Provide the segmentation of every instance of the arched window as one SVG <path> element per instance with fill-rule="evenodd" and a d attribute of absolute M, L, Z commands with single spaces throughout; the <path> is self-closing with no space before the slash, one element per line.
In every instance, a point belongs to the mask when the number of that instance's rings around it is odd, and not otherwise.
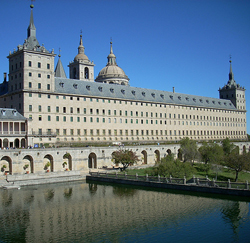
<path fill-rule="evenodd" d="M 84 71 L 85 75 L 85 79 L 89 79 L 89 70 L 86 66 L 85 68 L 85 73 Z"/>

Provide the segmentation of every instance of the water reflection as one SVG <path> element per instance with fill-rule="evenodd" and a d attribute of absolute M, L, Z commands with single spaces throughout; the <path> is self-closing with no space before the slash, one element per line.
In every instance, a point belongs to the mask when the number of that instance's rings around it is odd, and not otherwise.
<path fill-rule="evenodd" d="M 198 194 L 172 193 L 171 191 L 147 190 L 134 187 L 83 182 L 79 183 L 54 184 L 43 186 L 21 188 L 21 190 L 5 191 L 0 189 L 0 229 L 0 241 L 9 242 L 137 242 L 150 242 L 154 241 L 163 242 L 169 241 L 186 242 L 208 242 L 213 242 L 215 233 L 221 238 L 216 238 L 217 242 L 247 242 L 248 232 L 250 227 L 249 202 L 233 201 L 225 197 L 219 198 L 203 197 Z"/>

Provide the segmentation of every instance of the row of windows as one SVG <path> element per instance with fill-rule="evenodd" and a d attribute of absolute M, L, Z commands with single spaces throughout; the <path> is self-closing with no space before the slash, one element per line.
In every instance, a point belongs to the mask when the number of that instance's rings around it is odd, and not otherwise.
<path fill-rule="evenodd" d="M 37 62 L 37 68 L 42 68 L 42 66 L 41 62 Z M 28 66 L 31 67 L 32 67 L 32 61 L 28 61 Z M 47 63 L 47 69 L 50 69 L 50 65 L 51 64 Z"/>
<path fill-rule="evenodd" d="M 107 102 L 109 103 L 113 102 L 115 104 L 123 104 L 121 105 L 127 104 L 136 105 L 141 104 L 141 106 L 145 105 L 146 106 L 152 106 L 165 108 L 169 108 L 169 109 L 173 108 L 194 110 L 201 111 L 220 112 L 224 113 L 243 114 L 243 112 L 241 112 L 230 110 L 224 110 L 208 108 L 204 108 L 192 107 L 177 105 L 171 105 L 151 103 L 144 103 L 133 101 L 122 101 L 106 99 L 93 98 L 81 97 L 69 96 L 69 99 L 73 101 L 74 100 L 76 99 L 78 101 L 88 101 L 93 102 L 94 100 L 99 103 L 100 99 L 103 103 Z M 62 96 L 56 95 L 56 99 L 60 99 L 61 96 L 64 100 L 66 100 L 68 96 Z M 33 83 L 29 82 L 29 87 L 32 88 L 32 84 Z M 43 96 L 40 94 L 38 94 L 38 98 L 40 98 Z M 50 99 L 50 94 L 49 97 Z"/>
<path fill-rule="evenodd" d="M 186 119 L 201 120 L 205 120 L 222 121 L 245 122 L 245 119 L 239 118 L 219 117 L 209 116 L 187 115 L 173 114 L 169 113 L 167 116 L 167 113 L 159 113 L 147 112 L 129 111 L 131 112 L 126 111 L 118 110 L 120 111 L 114 110 L 111 113 L 111 110 L 107 110 L 107 115 L 105 109 L 100 110 L 96 108 L 95 113 L 96 115 L 100 115 L 100 114 L 104 115 L 125 116 L 129 116 L 133 117 L 134 116 L 138 117 L 140 114 L 140 117 L 149 117 L 149 115 L 152 119 L 153 117 L 158 118 L 166 118 L 173 119 L 171 118 L 178 119 L 183 119 L 188 120 Z M 61 113 L 67 113 L 67 107 L 62 107 Z M 69 111 L 72 115 L 74 113 L 74 109 L 73 107 L 69 107 Z M 88 114 L 93 115 L 94 113 L 94 109 L 90 108 Z M 60 113 L 60 109 L 59 106 L 56 106 L 56 113 Z M 38 111 L 42 113 L 42 107 L 40 104 L 38 107 Z M 47 112 L 51 112 L 51 106 L 47 106 Z M 76 108 L 76 113 L 80 115 L 80 108 Z M 87 114 L 87 109 L 83 107 L 83 114 Z M 29 106 L 29 111 L 32 111 L 32 105 Z"/>
<path fill-rule="evenodd" d="M 107 129 L 95 129 L 97 130 L 92 129 L 86 130 L 88 129 L 82 129 L 84 130 L 78 129 L 56 129 L 56 135 L 83 135 L 85 136 L 90 135 L 101 136 L 99 135 L 107 136 L 105 135 L 114 136 L 124 136 L 122 135 L 129 136 L 135 136 L 133 135 L 140 136 L 145 136 L 143 135 L 150 136 L 148 135 L 155 136 L 162 135 L 169 136 L 175 135 L 184 136 L 202 136 L 231 135 L 245 135 L 245 131 L 217 131 L 195 130 L 132 130 L 134 129 L 129 130 L 125 130 L 119 129 L 121 130 L 113 129 L 115 130 Z M 47 134 L 51 136 L 52 132 L 51 129 L 47 129 Z M 42 134 L 42 128 L 41 128 L 39 129 L 38 130 L 39 134 Z"/>
<path fill-rule="evenodd" d="M 136 119 L 125 119 L 123 120 L 122 118 L 118 119 L 114 118 L 113 120 L 110 118 L 101 118 L 97 117 L 94 121 L 93 117 L 89 117 L 89 122 L 93 123 L 95 121 L 97 123 L 101 122 L 103 123 L 107 122 L 108 123 L 122 123 L 129 124 L 127 123 L 134 124 L 149 124 L 154 125 L 152 124 L 159 125 L 157 124 L 163 125 L 163 124 L 167 125 L 167 121 L 159 120 L 151 120 L 145 119 L 147 120 L 140 119 L 142 120 Z M 179 120 L 178 125 L 202 126 L 213 126 L 242 127 L 246 125 L 244 124 L 232 123 L 228 123 L 208 122 L 187 122 L 186 120 L 186 124 L 183 120 L 182 124 Z M 73 116 L 67 118 L 66 116 L 61 117 L 61 120 L 59 116 L 56 116 L 55 119 L 57 122 L 62 121 L 65 122 L 69 121 L 72 122 L 76 121 L 77 122 L 81 122 L 81 118 L 76 116 L 75 120 Z M 87 117 L 83 117 L 82 121 L 87 123 Z M 49 116 L 48 114 L 47 119 L 48 121 L 52 121 L 50 114 Z M 39 115 L 38 118 L 39 121 L 42 121 L 42 115 Z M 176 120 L 172 125 L 176 125 L 177 125 Z M 32 119 L 32 115 L 29 115 L 29 119 Z M 169 125 L 171 125 L 171 120 L 170 120 Z"/>
<path fill-rule="evenodd" d="M 42 76 L 42 74 L 40 73 L 38 73 L 38 78 L 41 78 Z M 29 72 L 29 77 L 32 77 L 32 72 Z M 50 75 L 48 73 L 47 78 L 48 79 L 50 79 Z"/>
<path fill-rule="evenodd" d="M 42 84 L 40 83 L 36 84 L 38 85 L 38 89 L 41 89 L 42 88 Z M 32 82 L 29 82 L 29 88 L 32 88 Z M 47 84 L 47 90 L 50 90 L 50 84 Z M 29 97 L 32 97 L 32 93 L 29 93 Z M 38 94 L 38 97 L 41 98 L 41 94 Z"/>

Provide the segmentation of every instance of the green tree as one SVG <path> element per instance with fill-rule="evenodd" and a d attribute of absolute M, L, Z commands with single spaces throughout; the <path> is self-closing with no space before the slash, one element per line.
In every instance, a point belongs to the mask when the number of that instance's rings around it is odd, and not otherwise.
<path fill-rule="evenodd" d="M 226 156 L 230 154 L 233 150 L 235 147 L 235 145 L 234 144 L 230 142 L 229 138 L 227 138 L 222 141 L 222 145 L 224 153 Z"/>
<path fill-rule="evenodd" d="M 137 157 L 136 153 L 131 150 L 126 149 L 124 150 L 120 149 L 112 153 L 112 159 L 114 160 L 115 164 L 117 164 L 121 163 L 123 166 L 124 167 L 119 169 L 122 171 L 125 170 L 129 165 L 133 165 L 133 164 L 138 162 L 139 160 L 138 155 Z"/>
<path fill-rule="evenodd" d="M 194 164 L 195 159 L 198 159 L 200 155 L 198 149 L 197 145 L 195 141 L 190 139 L 187 137 L 180 141 L 181 146 L 180 148 L 182 153 L 184 157 L 184 162 L 189 161 L 190 161 Z"/>
<path fill-rule="evenodd" d="M 223 164 L 229 168 L 235 171 L 236 175 L 235 177 L 235 181 L 237 182 L 239 173 L 244 170 L 249 170 L 250 168 L 250 153 L 244 154 L 239 154 L 237 148 L 230 153 L 230 154 L 226 156 Z"/>
<path fill-rule="evenodd" d="M 210 163 L 211 164 L 218 164 L 222 162 L 223 161 L 224 151 L 223 153 L 223 148 L 219 145 L 215 143 L 208 143 L 204 142 L 202 146 L 198 149 L 200 153 L 202 161 L 206 164 Z"/>
<path fill-rule="evenodd" d="M 169 177 L 170 175 L 176 178 L 184 177 L 184 176 L 188 177 L 193 174 L 194 174 L 195 170 L 190 163 L 184 163 L 182 162 L 178 159 L 175 160 L 172 155 L 168 155 L 167 157 L 161 159 L 161 160 L 160 164 L 159 164 L 152 169 L 150 170 L 148 170 L 151 175 L 155 176 L 160 175 L 160 176 Z"/>

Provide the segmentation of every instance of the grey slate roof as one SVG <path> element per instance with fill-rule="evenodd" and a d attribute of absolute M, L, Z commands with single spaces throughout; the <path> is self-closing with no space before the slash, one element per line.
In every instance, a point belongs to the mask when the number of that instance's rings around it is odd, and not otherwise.
<path fill-rule="evenodd" d="M 1 121 L 5 120 L 8 121 L 6 120 L 21 121 L 25 121 L 26 119 L 25 117 L 21 115 L 18 111 L 15 110 L 17 109 L 4 108 L 0 108 L 0 119 Z"/>
<path fill-rule="evenodd" d="M 194 106 L 208 108 L 224 109 L 233 110 L 237 110 L 233 104 L 230 100 L 205 97 L 201 96 L 192 95 L 177 93 L 166 91 L 155 90 L 151 89 L 139 88 L 128 86 L 111 84 L 92 82 L 73 79 L 55 78 L 55 92 L 64 94 L 73 95 L 82 95 L 99 98 L 122 99 L 127 100 L 131 100 L 141 102 L 148 102 L 177 105 Z"/>
<path fill-rule="evenodd" d="M 66 75 L 66 74 L 61 61 L 60 56 L 59 57 L 58 61 L 55 71 L 55 77 L 67 78 Z"/>

